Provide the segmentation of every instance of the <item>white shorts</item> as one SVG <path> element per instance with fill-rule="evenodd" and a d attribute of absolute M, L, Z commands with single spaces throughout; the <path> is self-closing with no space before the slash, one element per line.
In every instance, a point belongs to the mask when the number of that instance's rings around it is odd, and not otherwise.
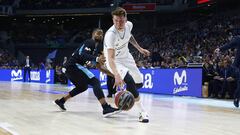
<path fill-rule="evenodd" d="M 126 75 L 128 71 L 129 73 L 133 78 L 136 84 L 137 83 L 143 83 L 143 76 L 137 67 L 135 61 L 132 56 L 131 53 L 128 58 L 124 59 L 115 59 L 115 64 L 118 72 L 123 80 L 124 80 L 124 79 Z M 106 66 L 109 71 L 112 72 L 112 71 L 107 61 L 106 64 L 107 62 Z"/>

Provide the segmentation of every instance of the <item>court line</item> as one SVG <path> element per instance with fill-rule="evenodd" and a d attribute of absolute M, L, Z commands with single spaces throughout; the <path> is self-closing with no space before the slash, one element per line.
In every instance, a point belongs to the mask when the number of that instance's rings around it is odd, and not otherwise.
<path fill-rule="evenodd" d="M 0 128 L 1 128 L 10 133 L 13 135 L 19 135 L 17 132 L 13 131 L 10 129 L 9 128 L 9 127 L 13 127 L 11 124 L 7 123 L 0 123 Z"/>

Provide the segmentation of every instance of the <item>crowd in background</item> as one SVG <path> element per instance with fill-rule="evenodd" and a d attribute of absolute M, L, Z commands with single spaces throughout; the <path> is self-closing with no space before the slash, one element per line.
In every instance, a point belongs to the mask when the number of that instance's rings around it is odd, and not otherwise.
<path fill-rule="evenodd" d="M 240 16 L 237 11 L 233 12 L 213 15 L 206 16 L 202 18 L 195 20 L 187 22 L 177 22 L 170 26 L 158 26 L 154 30 L 146 31 L 139 31 L 141 28 L 141 26 L 134 25 L 134 29 L 133 33 L 135 37 L 139 42 L 140 45 L 152 52 L 151 57 L 145 58 L 139 54 L 137 50 L 130 45 L 130 49 L 134 56 L 139 67 L 146 68 L 169 68 L 184 67 L 187 63 L 198 62 L 203 62 L 210 58 L 212 62 L 217 58 L 213 54 L 214 49 L 219 46 L 220 46 L 229 41 L 235 36 L 240 34 Z M 71 42 L 72 39 L 74 43 L 80 43 L 90 36 L 91 28 L 86 26 L 81 29 L 79 27 L 74 29 L 73 30 L 74 26 L 70 27 L 57 26 L 40 24 L 36 25 L 33 23 L 28 23 L 21 25 L 13 24 L 12 28 L 8 34 L 11 40 L 15 43 L 42 43 L 51 45 L 52 44 L 65 44 Z M 4 63 L 7 61 L 11 62 L 6 58 Z M 1 67 L 3 64 L 3 62 L 1 62 Z M 69 54 L 64 55 L 68 56 Z"/>
<path fill-rule="evenodd" d="M 192 17 L 187 14 L 180 17 L 172 18 L 165 22 L 165 23 L 156 24 L 155 28 L 148 30 L 142 30 L 142 26 L 135 23 L 137 20 L 133 20 L 134 25 L 133 34 L 142 47 L 151 51 L 151 57 L 145 57 L 138 52 L 133 46 L 129 45 L 130 50 L 134 57 L 139 68 L 180 68 L 187 67 L 188 63 L 203 63 L 203 85 L 206 81 L 209 86 L 209 96 L 220 98 L 232 98 L 236 83 L 237 75 L 232 68 L 231 65 L 234 59 L 235 50 L 230 50 L 219 55 L 213 53 L 216 48 L 228 42 L 236 36 L 240 35 L 240 20 L 239 9 L 230 11 L 199 17 Z M 41 24 L 31 23 L 37 20 L 32 19 L 20 24 L 16 23 L 12 23 L 12 27 L 7 30 L 9 32 L 0 31 L 0 44 L 7 44 L 11 42 L 16 44 L 21 43 L 40 43 L 48 45 L 68 45 L 76 42 L 78 45 L 86 39 L 90 37 L 92 28 L 90 24 L 82 23 L 81 25 L 72 23 L 71 25 L 64 23 L 60 20 L 61 24 L 57 25 L 46 23 L 49 22 L 55 22 L 53 18 L 48 18 L 45 20 L 41 20 Z M 64 56 L 70 56 L 70 54 L 63 54 L 60 62 L 49 58 L 43 57 L 41 62 L 33 62 L 32 69 L 49 69 L 54 68 L 59 81 L 62 79 L 62 68 Z M 6 49 L 1 48 L 0 51 L 0 68 L 6 69 L 13 68 L 22 68 L 22 64 L 16 56 Z M 59 5 L 59 9 L 64 2 L 68 3 L 69 1 L 62 0 L 58 2 L 53 0 L 40 0 L 37 5 L 32 5 L 32 7 L 46 5 L 51 6 L 51 2 L 54 5 Z M 32 1 L 36 4 L 36 1 L 23 0 L 25 6 L 30 5 Z M 70 18 L 64 19 L 64 21 L 73 20 L 76 18 Z M 95 6 L 99 6 L 97 1 L 95 1 Z M 105 0 L 108 5 L 111 1 Z M 88 4 L 85 0 L 82 4 Z M 135 1 L 126 1 L 130 3 Z M 108 29 L 103 28 L 105 32 Z M 33 55 L 39 55 L 37 54 L 30 54 Z M 0 2 L 5 2 L 1 0 Z"/>
<path fill-rule="evenodd" d="M 0 0 L 0 5 L 10 5 L 16 0 Z"/>
<path fill-rule="evenodd" d="M 158 5 L 169 5 L 174 3 L 174 0 L 121 0 L 121 4 L 125 4 L 140 3 L 156 3 Z"/>
<path fill-rule="evenodd" d="M 0 47 L 0 68 L 9 69 L 14 68 L 18 68 L 18 66 L 19 64 L 17 59 L 10 53 L 5 49 L 1 49 Z"/>
<path fill-rule="evenodd" d="M 57 9 L 74 8 L 89 8 L 89 7 L 93 8 L 106 7 L 110 7 L 110 6 L 113 2 L 113 0 L 100 0 L 102 1 L 96 0 L 21 0 L 19 9 L 32 9 L 36 10 L 41 9 Z"/>

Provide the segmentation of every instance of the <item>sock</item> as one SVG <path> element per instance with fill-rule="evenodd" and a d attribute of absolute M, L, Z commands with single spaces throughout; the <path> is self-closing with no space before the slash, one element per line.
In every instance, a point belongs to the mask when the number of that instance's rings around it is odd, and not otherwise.
<path fill-rule="evenodd" d="M 65 102 L 65 100 L 63 96 L 59 101 L 64 104 Z"/>
<path fill-rule="evenodd" d="M 135 103 L 138 108 L 139 108 L 140 112 L 145 112 L 145 110 L 142 104 L 141 100 L 140 100 L 136 102 Z"/>

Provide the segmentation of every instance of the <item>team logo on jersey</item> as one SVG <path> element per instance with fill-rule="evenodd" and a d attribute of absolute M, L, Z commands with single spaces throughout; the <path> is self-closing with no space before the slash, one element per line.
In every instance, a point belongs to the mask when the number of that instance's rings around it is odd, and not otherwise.
<path fill-rule="evenodd" d="M 86 52 L 87 51 L 91 51 L 91 48 L 85 47 Z"/>

